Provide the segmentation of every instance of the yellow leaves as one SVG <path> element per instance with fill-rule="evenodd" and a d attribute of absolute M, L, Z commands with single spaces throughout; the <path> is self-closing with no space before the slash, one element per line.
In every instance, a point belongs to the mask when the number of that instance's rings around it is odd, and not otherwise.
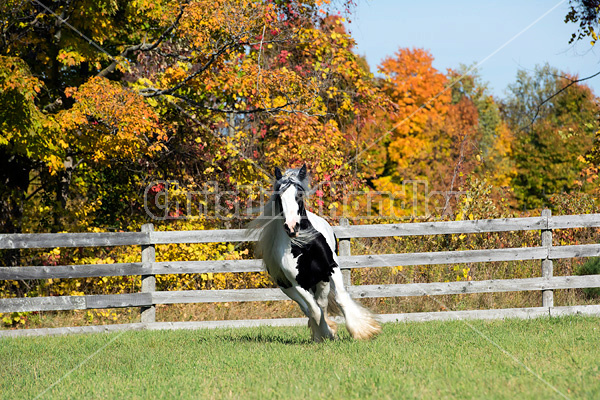
<path fill-rule="evenodd" d="M 275 108 L 282 107 L 287 104 L 287 100 L 283 97 L 281 96 L 277 96 L 273 101 L 272 106 Z"/>
<path fill-rule="evenodd" d="M 182 80 L 187 76 L 186 70 L 179 65 L 175 67 L 168 67 L 164 73 L 164 80 L 163 85 L 167 86 L 178 83 Z"/>
<path fill-rule="evenodd" d="M 62 64 L 69 67 L 78 66 L 83 62 L 87 60 L 80 52 L 67 49 L 60 49 L 56 59 Z"/>
<path fill-rule="evenodd" d="M 64 169 L 64 164 L 61 159 L 59 159 L 56 155 L 52 154 L 50 154 L 50 155 L 46 157 L 44 161 L 45 161 L 48 166 L 49 166 L 51 175 L 54 175 L 59 171 Z"/>

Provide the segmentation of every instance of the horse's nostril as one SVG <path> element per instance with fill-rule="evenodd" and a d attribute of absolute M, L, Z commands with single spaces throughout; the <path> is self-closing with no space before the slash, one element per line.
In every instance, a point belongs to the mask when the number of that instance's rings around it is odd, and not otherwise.
<path fill-rule="evenodd" d="M 295 231 L 298 232 L 300 228 L 300 224 L 298 223 L 296 223 L 295 226 Z"/>
<path fill-rule="evenodd" d="M 288 233 L 290 233 L 290 230 L 287 224 L 284 224 L 284 230 Z"/>

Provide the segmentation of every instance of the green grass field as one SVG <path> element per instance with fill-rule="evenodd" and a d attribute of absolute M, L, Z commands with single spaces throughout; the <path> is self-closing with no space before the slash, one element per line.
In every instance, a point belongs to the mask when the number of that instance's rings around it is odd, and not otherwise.
<path fill-rule="evenodd" d="M 354 342 L 343 329 L 340 340 L 318 344 L 310 343 L 308 329 L 304 327 L 187 331 L 153 331 L 9 339 L 0 339 L 0 397 L 5 398 L 54 398 L 58 399 L 105 398 L 125 399 L 174 398 L 337 399 L 462 398 L 573 398 L 600 399 L 600 319 L 588 316 L 529 320 L 441 322 L 386 324 L 379 338 L 366 342 Z"/>

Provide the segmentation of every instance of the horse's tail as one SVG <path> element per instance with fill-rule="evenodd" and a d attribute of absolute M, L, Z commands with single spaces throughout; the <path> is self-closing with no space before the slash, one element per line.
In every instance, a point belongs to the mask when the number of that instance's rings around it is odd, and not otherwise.
<path fill-rule="evenodd" d="M 333 315 L 337 314 L 341 314 L 345 317 L 346 326 L 351 336 L 356 339 L 368 339 L 375 336 L 381 332 L 381 327 L 375 316 L 368 310 L 352 299 L 349 294 L 344 288 L 340 270 L 336 268 L 332 277 L 333 288 L 330 292 L 328 305 L 328 309 Z"/>
<path fill-rule="evenodd" d="M 353 300 L 351 300 L 350 305 L 343 310 L 346 322 L 346 327 L 353 338 L 358 339 L 368 339 L 375 336 L 381 332 L 381 326 L 373 314 L 368 310 Z"/>

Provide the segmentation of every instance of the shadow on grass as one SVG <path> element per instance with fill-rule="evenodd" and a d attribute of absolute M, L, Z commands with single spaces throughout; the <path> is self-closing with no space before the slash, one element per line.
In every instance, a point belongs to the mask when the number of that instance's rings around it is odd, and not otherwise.
<path fill-rule="evenodd" d="M 300 345 L 304 346 L 309 345 L 319 345 L 319 343 L 315 343 L 310 337 L 310 333 L 307 329 L 305 337 L 294 334 L 288 334 L 276 332 L 272 333 L 266 332 L 262 332 L 242 334 L 223 334 L 219 335 L 219 340 L 224 342 L 233 343 L 258 343 L 265 344 L 267 343 L 289 345 Z M 341 342 L 350 342 L 354 340 L 351 337 L 344 335 L 339 337 L 334 341 Z M 197 338 L 201 341 L 209 341 L 209 338 Z"/>
<path fill-rule="evenodd" d="M 310 344 L 313 342 L 308 335 L 306 337 L 302 337 L 294 335 L 285 335 L 278 333 L 270 334 L 272 333 L 264 333 L 260 332 L 255 334 L 247 334 L 222 337 L 222 340 L 237 343 L 275 343 L 289 345 L 305 345 Z"/>

